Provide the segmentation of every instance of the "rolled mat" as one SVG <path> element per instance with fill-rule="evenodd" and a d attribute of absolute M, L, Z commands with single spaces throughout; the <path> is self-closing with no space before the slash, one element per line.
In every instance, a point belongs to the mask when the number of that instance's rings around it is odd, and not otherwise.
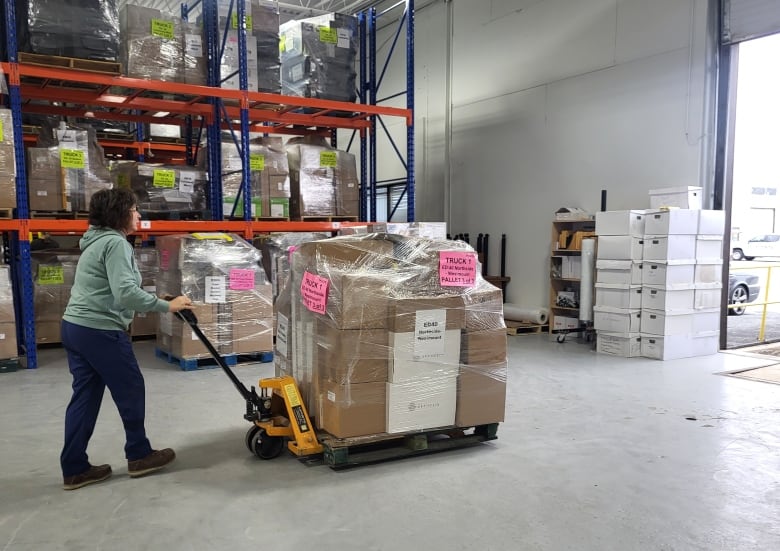
<path fill-rule="evenodd" d="M 525 308 L 515 304 L 504 304 L 504 319 L 509 320 L 527 322 L 539 324 L 546 324 L 548 320 L 548 310 L 543 308 L 538 308 L 534 309 L 530 308 Z"/>

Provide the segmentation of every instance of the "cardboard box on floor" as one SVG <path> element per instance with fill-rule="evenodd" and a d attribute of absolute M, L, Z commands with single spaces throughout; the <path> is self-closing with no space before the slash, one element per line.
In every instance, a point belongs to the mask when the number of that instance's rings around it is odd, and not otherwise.
<path fill-rule="evenodd" d="M 332 382 L 322 382 L 321 417 L 318 421 L 318 427 L 339 438 L 344 438 L 384 433 L 386 428 L 386 398 L 385 383 L 365 383 L 342 385 Z"/>
<path fill-rule="evenodd" d="M 379 382 L 384 383 L 388 377 L 388 359 L 389 347 L 388 333 L 385 329 L 339 330 L 323 319 L 319 319 L 317 325 L 317 364 L 319 372 L 326 374 L 329 380 L 338 384 Z"/>
<path fill-rule="evenodd" d="M 498 365 L 477 367 L 462 366 L 458 379 L 457 390 L 455 424 L 460 427 L 470 427 L 493 423 L 503 422 L 505 413 L 506 389 L 506 363 Z"/>
<path fill-rule="evenodd" d="M 0 325 L 0 359 L 6 359 L 18 357 L 18 352 L 16 336 L 16 326 L 14 322 L 2 322 Z"/>

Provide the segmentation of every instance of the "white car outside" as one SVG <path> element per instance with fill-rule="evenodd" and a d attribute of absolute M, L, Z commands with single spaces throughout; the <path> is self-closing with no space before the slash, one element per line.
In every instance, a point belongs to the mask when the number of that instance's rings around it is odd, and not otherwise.
<path fill-rule="evenodd" d="M 780 257 L 780 234 L 772 233 L 774 234 L 763 234 L 752 238 L 746 242 L 732 244 L 732 260 L 752 260 L 757 257 Z"/>

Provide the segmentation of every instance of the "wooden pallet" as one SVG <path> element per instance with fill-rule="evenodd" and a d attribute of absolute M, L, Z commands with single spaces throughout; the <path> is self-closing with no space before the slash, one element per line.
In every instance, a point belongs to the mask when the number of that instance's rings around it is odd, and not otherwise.
<path fill-rule="evenodd" d="M 308 222 L 357 222 L 360 218 L 357 216 L 303 216 L 299 221 Z"/>
<path fill-rule="evenodd" d="M 507 335 L 534 334 L 543 333 L 548 331 L 549 325 L 547 324 L 536 324 L 524 322 L 520 322 L 509 320 L 505 321 Z"/>
<path fill-rule="evenodd" d="M 13 217 L 13 208 L 0 208 L 0 219 L 12 219 Z"/>
<path fill-rule="evenodd" d="M 260 222 L 286 222 L 290 221 L 290 217 L 254 217 L 253 220 Z"/>
<path fill-rule="evenodd" d="M 302 461 L 308 463 L 321 462 L 336 470 L 423 455 L 472 446 L 497 438 L 498 423 L 474 427 L 442 429 L 402 434 L 386 434 L 340 439 L 322 432 L 318 436 L 324 451 L 321 459 L 303 458 Z"/>
<path fill-rule="evenodd" d="M 214 358 L 210 357 L 181 358 L 156 347 L 155 352 L 156 357 L 166 360 L 169 363 L 178 364 L 183 371 L 192 371 L 200 369 L 210 369 L 220 367 Z M 235 366 L 241 363 L 268 363 L 273 361 L 273 352 L 260 352 L 240 354 L 230 354 L 222 355 L 222 358 L 228 366 Z"/>
<path fill-rule="evenodd" d="M 39 66 L 57 68 L 71 69 L 88 72 L 96 73 L 117 75 L 121 74 L 121 64 L 117 62 L 100 61 L 58 56 L 37 54 L 24 52 L 19 52 L 19 59 L 20 63 Z"/>
<path fill-rule="evenodd" d="M 89 213 L 85 211 L 77 211 L 73 212 L 69 211 L 31 211 L 29 216 L 33 219 L 89 219 Z"/>
<path fill-rule="evenodd" d="M 141 211 L 142 219 L 151 221 L 158 220 L 184 221 L 201 220 L 211 220 L 211 210 L 197 210 L 195 211 L 158 211 L 154 212 L 150 211 Z"/>

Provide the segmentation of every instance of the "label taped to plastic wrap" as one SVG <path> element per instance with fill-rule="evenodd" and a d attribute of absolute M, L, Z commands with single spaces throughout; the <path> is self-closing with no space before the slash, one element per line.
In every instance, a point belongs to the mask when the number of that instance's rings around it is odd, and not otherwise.
<path fill-rule="evenodd" d="M 220 232 L 197 232 L 192 234 L 193 237 L 199 240 L 222 240 L 230 242 L 234 241 L 228 234 Z"/>
<path fill-rule="evenodd" d="M 163 188 L 175 188 L 175 177 L 176 175 L 174 170 L 169 170 L 157 169 L 153 171 L 153 186 Z"/>
<path fill-rule="evenodd" d="M 469 252 L 447 251 L 441 251 L 440 256 L 439 273 L 441 286 L 458 287 L 472 287 L 476 284 L 477 266 L 477 262 L 476 253 Z"/>
<path fill-rule="evenodd" d="M 37 283 L 40 285 L 60 285 L 64 284 L 64 270 L 63 266 L 50 266 L 40 265 L 38 268 L 38 276 Z"/>
<path fill-rule="evenodd" d="M 157 19 L 152 19 L 151 24 L 151 34 L 154 36 L 158 36 L 165 39 L 172 40 L 174 37 L 174 24 L 172 21 L 168 21 Z"/>
<path fill-rule="evenodd" d="M 320 168 L 332 168 L 337 166 L 337 155 L 335 151 L 324 151 L 320 153 Z"/>
<path fill-rule="evenodd" d="M 249 158 L 250 168 L 251 171 L 262 171 L 266 168 L 264 166 L 265 160 L 265 156 L 262 154 L 250 154 L 250 160 Z"/>
<path fill-rule="evenodd" d="M 287 359 L 288 356 L 288 334 L 289 322 L 287 317 L 277 312 L 277 323 L 276 346 L 276 351 Z"/>
<path fill-rule="evenodd" d="M 226 303 L 226 284 L 224 276 L 205 276 L 205 302 L 209 304 L 222 304 Z"/>
<path fill-rule="evenodd" d="M 188 56 L 195 58 L 199 58 L 203 56 L 202 39 L 200 35 L 194 34 L 185 34 L 185 51 Z"/>
<path fill-rule="evenodd" d="M 309 310 L 315 313 L 321 314 L 325 314 L 327 305 L 329 285 L 330 281 L 326 278 L 312 274 L 308 272 L 304 272 L 300 288 L 302 304 Z"/>
<path fill-rule="evenodd" d="M 238 13 L 234 12 L 232 15 L 231 26 L 234 29 L 238 29 L 239 25 L 238 24 Z M 252 23 L 252 15 L 245 14 L 246 25 L 246 29 L 250 30 L 253 28 Z"/>
<path fill-rule="evenodd" d="M 2 142 L 5 140 L 4 136 L 3 123 L 0 119 L 0 142 Z"/>
<path fill-rule="evenodd" d="M 61 168 L 80 169 L 85 169 L 85 162 L 84 151 L 71 149 L 60 149 L 60 154 Z"/>
<path fill-rule="evenodd" d="M 446 309 L 437 309 L 435 310 L 420 310 L 416 312 L 413 356 L 415 360 L 431 360 L 444 356 L 445 352 Z"/>
<path fill-rule="evenodd" d="M 338 44 L 338 34 L 337 29 L 333 29 L 328 27 L 321 26 L 319 29 L 319 37 L 321 42 L 325 43 L 334 44 Z"/>
<path fill-rule="evenodd" d="M 351 34 L 349 30 L 344 28 L 338 28 L 337 31 L 337 47 L 342 48 L 349 48 L 350 44 Z"/>
<path fill-rule="evenodd" d="M 180 183 L 179 188 L 181 192 L 186 193 L 193 193 L 194 191 L 195 174 L 191 172 L 180 172 Z"/>
<path fill-rule="evenodd" d="M 255 274 L 254 270 L 248 269 L 239 269 L 230 269 L 229 274 L 229 286 L 230 290 L 245 291 L 254 289 L 255 285 Z"/>

